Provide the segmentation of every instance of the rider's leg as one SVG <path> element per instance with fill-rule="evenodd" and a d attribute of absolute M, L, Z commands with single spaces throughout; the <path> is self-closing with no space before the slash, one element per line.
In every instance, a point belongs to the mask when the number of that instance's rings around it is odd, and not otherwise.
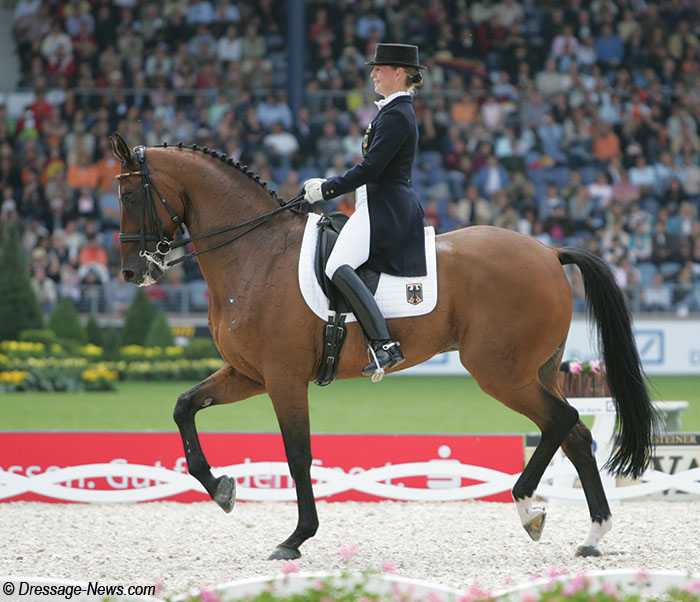
<path fill-rule="evenodd" d="M 380 369 L 390 368 L 403 362 L 404 358 L 396 343 L 392 340 L 390 332 L 373 296 L 357 275 L 354 270 L 367 261 L 370 247 L 370 223 L 365 191 L 358 191 L 355 211 L 342 230 L 327 263 L 326 274 L 345 298 L 370 341 L 376 360 L 371 362 L 362 371 L 363 375 L 370 376 Z"/>
<path fill-rule="evenodd" d="M 375 357 L 362 371 L 363 376 L 372 376 L 376 371 L 390 368 L 403 362 L 404 358 L 396 342 L 392 340 L 390 332 L 373 296 L 350 265 L 345 264 L 337 268 L 331 281 L 346 299 L 367 336 L 370 340 Z"/>

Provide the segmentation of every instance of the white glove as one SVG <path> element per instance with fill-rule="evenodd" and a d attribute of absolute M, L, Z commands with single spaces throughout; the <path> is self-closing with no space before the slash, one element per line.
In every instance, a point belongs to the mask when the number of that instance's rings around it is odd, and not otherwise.
<path fill-rule="evenodd" d="M 313 178 L 305 181 L 304 184 L 304 200 L 310 203 L 314 203 L 323 200 L 322 185 L 325 179 L 321 178 Z"/>

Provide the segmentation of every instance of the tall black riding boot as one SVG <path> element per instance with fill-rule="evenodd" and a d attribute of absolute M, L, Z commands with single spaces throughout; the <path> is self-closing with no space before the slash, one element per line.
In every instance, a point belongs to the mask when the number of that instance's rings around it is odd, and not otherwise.
<path fill-rule="evenodd" d="M 373 381 L 379 381 L 383 376 L 384 370 L 402 364 L 405 359 L 399 348 L 399 343 L 393 341 L 385 320 L 380 311 L 373 296 L 359 277 L 348 264 L 338 267 L 333 276 L 332 282 L 340 292 L 344 296 L 371 343 L 371 361 L 362 371 L 363 376 L 372 376 Z"/>

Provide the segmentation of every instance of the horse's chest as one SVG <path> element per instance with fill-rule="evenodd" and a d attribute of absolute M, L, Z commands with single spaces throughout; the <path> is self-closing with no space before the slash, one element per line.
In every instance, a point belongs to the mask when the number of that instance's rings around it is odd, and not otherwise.
<path fill-rule="evenodd" d="M 263 322 L 259 313 L 255 308 L 251 307 L 247 298 L 229 294 L 223 298 L 223 302 L 210 304 L 209 321 L 209 328 L 218 349 L 227 360 L 229 354 L 242 352 L 258 334 Z"/>

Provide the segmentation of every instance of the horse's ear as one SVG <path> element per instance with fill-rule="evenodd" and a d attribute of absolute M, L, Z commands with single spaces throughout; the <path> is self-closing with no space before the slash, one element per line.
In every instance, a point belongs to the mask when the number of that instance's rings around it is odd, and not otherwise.
<path fill-rule="evenodd" d="M 112 136 L 109 137 L 113 153 L 122 164 L 126 164 L 135 160 L 133 153 L 119 133 L 115 132 Z"/>

